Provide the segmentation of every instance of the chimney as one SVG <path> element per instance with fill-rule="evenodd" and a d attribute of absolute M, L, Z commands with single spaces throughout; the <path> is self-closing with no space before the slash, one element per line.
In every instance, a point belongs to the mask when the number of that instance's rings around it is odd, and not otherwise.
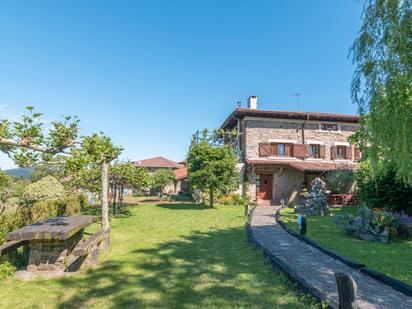
<path fill-rule="evenodd" d="M 257 109 L 257 96 L 250 96 L 248 99 L 248 108 L 251 109 Z"/>

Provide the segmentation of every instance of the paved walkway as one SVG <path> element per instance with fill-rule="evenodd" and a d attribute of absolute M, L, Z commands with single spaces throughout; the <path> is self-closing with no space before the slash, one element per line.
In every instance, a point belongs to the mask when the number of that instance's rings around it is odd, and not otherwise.
<path fill-rule="evenodd" d="M 257 206 L 254 211 L 251 220 L 251 228 L 254 238 L 265 248 L 272 254 L 285 263 L 309 284 L 332 302 L 332 306 L 337 306 L 338 302 L 338 294 L 334 276 L 334 272 L 342 271 L 350 274 L 356 282 L 358 287 L 357 298 L 357 304 L 359 308 L 392 308 L 401 309 L 412 308 L 412 297 L 407 296 L 372 278 L 323 253 L 317 249 L 294 237 L 285 231 L 275 220 L 274 214 L 277 208 L 272 206 Z"/>

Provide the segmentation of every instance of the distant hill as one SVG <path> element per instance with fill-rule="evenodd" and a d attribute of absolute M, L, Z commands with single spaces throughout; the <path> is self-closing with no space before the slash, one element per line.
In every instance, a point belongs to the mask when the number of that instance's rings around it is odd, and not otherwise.
<path fill-rule="evenodd" d="M 13 169 L 5 170 L 6 173 L 14 177 L 19 177 L 23 178 L 30 179 L 30 174 L 32 170 L 33 169 L 29 167 L 27 168 L 17 168 Z"/>

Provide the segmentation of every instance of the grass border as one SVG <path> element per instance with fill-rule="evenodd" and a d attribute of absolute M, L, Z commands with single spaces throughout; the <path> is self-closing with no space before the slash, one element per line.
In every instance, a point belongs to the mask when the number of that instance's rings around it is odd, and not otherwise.
<path fill-rule="evenodd" d="M 369 268 L 365 264 L 361 264 L 350 260 L 322 246 L 314 241 L 310 239 L 305 236 L 301 236 L 289 228 L 285 222 L 281 221 L 280 209 L 277 209 L 275 218 L 278 224 L 286 231 L 291 235 L 326 254 L 340 261 L 353 269 L 358 270 L 362 273 L 382 283 L 387 285 L 400 292 L 408 296 L 412 297 L 412 286 L 405 283 L 394 278 Z"/>

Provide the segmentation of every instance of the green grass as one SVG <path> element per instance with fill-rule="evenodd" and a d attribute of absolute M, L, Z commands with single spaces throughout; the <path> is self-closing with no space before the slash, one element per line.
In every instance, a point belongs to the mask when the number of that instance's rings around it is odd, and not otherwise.
<path fill-rule="evenodd" d="M 412 268 L 410 264 L 412 260 L 412 240 L 404 241 L 397 241 L 387 244 L 376 242 L 360 240 L 345 234 L 333 223 L 333 217 L 311 216 L 307 216 L 307 236 L 323 246 L 348 258 L 353 261 L 356 261 L 364 264 L 368 267 L 409 284 L 412 285 Z M 298 231 L 298 227 L 296 221 L 296 216 L 291 208 L 281 210 L 281 219 L 293 230 Z M 340 212 L 349 212 L 356 215 L 357 208 L 352 207 L 346 207 L 332 210 L 332 216 Z"/>
<path fill-rule="evenodd" d="M 298 293 L 295 287 L 280 273 L 275 271 L 259 250 L 247 241 L 244 228 L 245 220 L 242 207 L 228 206 L 219 206 L 215 209 L 192 204 L 132 205 L 123 215 L 111 219 L 112 234 L 110 251 L 97 268 L 84 273 L 58 279 L 49 280 L 41 279 L 25 282 L 10 278 L 0 282 L 0 308 L 210 308 L 303 308 L 314 301 L 306 296 Z"/>

